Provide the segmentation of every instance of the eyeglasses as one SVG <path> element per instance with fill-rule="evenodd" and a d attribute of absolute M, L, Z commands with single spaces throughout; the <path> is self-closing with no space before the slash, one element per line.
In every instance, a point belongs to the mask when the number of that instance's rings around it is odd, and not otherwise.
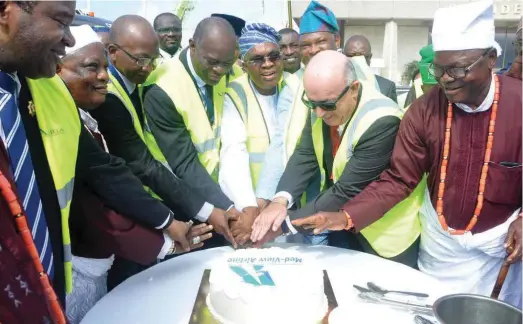
<path fill-rule="evenodd" d="M 465 78 L 472 69 L 475 66 L 493 50 L 492 46 L 484 52 L 476 61 L 467 67 L 453 67 L 447 68 L 436 65 L 433 62 L 429 67 L 429 73 L 433 75 L 435 78 L 439 78 L 444 77 L 445 73 L 449 76 L 454 79 L 460 79 Z"/>
<path fill-rule="evenodd" d="M 134 56 L 120 46 L 116 44 L 111 44 L 113 45 L 122 51 L 138 65 L 136 66 L 143 67 L 152 66 L 153 68 L 156 67 L 157 63 L 157 58 L 145 58 L 147 57 L 138 58 Z"/>
<path fill-rule="evenodd" d="M 159 34 L 179 33 L 183 30 L 181 28 L 175 27 L 167 27 L 163 28 L 160 28 L 156 30 Z"/>
<path fill-rule="evenodd" d="M 319 107 L 326 111 L 332 111 L 336 110 L 336 106 L 337 104 L 348 91 L 349 90 L 351 85 L 347 85 L 341 93 L 337 98 L 336 100 L 332 100 L 316 101 L 306 99 L 305 91 L 303 92 L 301 100 L 305 105 L 307 107 L 310 109 L 315 109 Z"/>
<path fill-rule="evenodd" d="M 246 61 L 247 64 L 254 66 L 260 66 L 262 65 L 268 60 L 273 63 L 278 62 L 281 58 L 281 54 L 278 52 L 272 52 L 265 56 L 257 56 Z"/>

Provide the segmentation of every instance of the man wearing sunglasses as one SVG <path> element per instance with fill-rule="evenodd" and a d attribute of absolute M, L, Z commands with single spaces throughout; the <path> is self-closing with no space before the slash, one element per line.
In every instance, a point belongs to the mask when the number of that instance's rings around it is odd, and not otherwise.
<path fill-rule="evenodd" d="M 250 238 L 254 241 L 260 240 L 274 222 L 277 228 L 287 213 L 287 207 L 292 207 L 294 201 L 288 194 L 275 191 L 287 163 L 292 155 L 299 141 L 310 110 L 300 101 L 303 90 L 302 78 L 305 67 L 312 58 L 319 53 L 326 50 L 336 50 L 339 46 L 338 24 L 335 15 L 326 7 L 315 1 L 311 1 L 308 7 L 300 19 L 300 43 L 301 59 L 304 66 L 288 77 L 279 97 L 277 112 L 278 128 L 267 152 L 256 191 L 256 196 L 265 202 L 259 207 L 267 207 L 261 213 L 259 218 L 255 221 L 253 234 Z M 313 199 L 319 194 L 320 175 L 318 171 L 310 182 L 304 194 L 298 199 L 297 204 L 302 206 Z M 289 241 L 300 243 L 320 244 L 327 245 L 327 233 L 316 235 L 309 235 L 305 237 L 295 235 L 286 239 Z M 283 200 L 280 200 L 282 194 L 290 204 L 282 204 Z"/>
<path fill-rule="evenodd" d="M 438 9 L 435 15 L 432 37 L 435 54 L 431 70 L 439 84 L 419 99 L 413 102 L 402 121 L 393 150 L 389 168 L 360 194 L 345 205 L 342 212 L 319 214 L 294 224 L 320 229 L 346 229 L 362 233 L 414 190 L 426 173 L 427 184 L 419 215 L 421 223 L 421 240 L 418 266 L 420 270 L 434 277 L 457 292 L 490 295 L 500 268 L 505 261 L 511 265 L 499 298 L 521 308 L 521 266 L 522 142 L 522 96 L 521 81 L 509 77 L 492 75 L 497 53 L 492 49 L 495 34 L 493 0 L 483 0 L 474 3 Z"/>
<path fill-rule="evenodd" d="M 266 151 L 277 130 L 276 108 L 279 92 L 283 83 L 283 66 L 278 43 L 281 37 L 274 28 L 262 23 L 253 23 L 245 27 L 239 40 L 239 44 L 243 66 L 247 73 L 233 81 L 228 86 L 224 102 L 223 121 L 221 131 L 221 141 L 219 182 L 223 191 L 232 199 L 239 210 L 243 210 L 246 216 L 234 224 L 232 230 L 238 244 L 243 245 L 250 239 L 251 227 L 254 220 L 258 213 L 258 204 L 255 192 Z"/>
<path fill-rule="evenodd" d="M 149 190 L 150 194 L 162 199 L 175 213 L 177 219 L 186 221 L 196 216 L 205 203 L 204 199 L 190 191 L 189 187 L 160 162 L 155 160 L 144 141 L 143 133 L 144 121 L 143 109 L 139 94 L 140 86 L 147 78 L 155 66 L 155 62 L 159 55 L 158 48 L 158 40 L 150 23 L 140 16 L 126 15 L 115 20 L 110 31 L 110 44 L 108 48 L 109 59 L 111 64 L 109 69 L 111 82 L 108 87 L 109 93 L 104 104 L 90 113 L 98 121 L 98 125 L 111 153 L 124 159 L 133 172 Z M 130 276 L 146 268 L 140 264 L 120 258 L 116 258 L 114 265 L 109 273 L 108 283 L 110 290 Z"/>

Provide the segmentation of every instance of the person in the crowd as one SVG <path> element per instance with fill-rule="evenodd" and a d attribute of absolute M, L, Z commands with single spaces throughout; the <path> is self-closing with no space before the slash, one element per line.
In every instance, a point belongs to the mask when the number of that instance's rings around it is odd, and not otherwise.
<path fill-rule="evenodd" d="M 79 323 L 84 316 L 107 291 L 107 273 L 112 264 L 115 254 L 149 264 L 170 254 L 185 252 L 178 244 L 160 231 L 146 228 L 131 221 L 105 205 L 89 188 L 86 181 L 76 181 L 69 222 L 71 236 L 73 277 L 73 292 L 66 297 L 66 307 L 68 320 L 72 323 Z M 107 70 L 108 63 L 105 53 L 105 47 L 93 29 L 87 25 L 71 27 L 72 36 L 77 40 L 75 46 L 67 48 L 58 69 L 58 74 L 65 83 L 80 111 L 80 115 L 86 129 L 99 142 L 100 146 L 106 150 L 102 135 L 98 132 L 97 123 L 90 115 L 88 111 L 95 109 L 105 101 L 109 78 Z M 191 228 L 187 238 L 191 244 L 194 236 L 203 242 L 213 234 L 207 233 L 210 229 L 206 223 Z M 192 249 L 201 247 L 203 243 L 190 245 Z"/>
<path fill-rule="evenodd" d="M 209 217 L 213 211 L 213 207 L 204 201 L 203 197 L 189 187 L 186 182 L 182 181 L 163 164 L 154 158 L 149 149 L 143 133 L 145 123 L 142 104 L 139 93 L 141 85 L 149 75 L 155 65 L 155 59 L 159 56 L 158 49 L 158 40 L 150 23 L 144 18 L 134 15 L 125 15 L 115 20 L 111 28 L 111 43 L 108 47 L 110 64 L 109 69 L 109 75 L 111 82 L 108 89 L 109 93 L 106 99 L 99 108 L 90 112 L 93 117 L 97 120 L 99 129 L 103 135 L 109 150 L 112 154 L 124 159 L 133 172 L 149 189 L 150 193 L 159 196 L 175 213 L 178 220 L 187 221 L 192 218 L 204 222 L 208 221 L 213 226 L 213 217 Z M 143 265 L 121 257 L 117 256 L 113 266 L 109 273 L 109 288 L 111 289 L 132 275 L 144 270 L 150 265 Z"/>
<path fill-rule="evenodd" d="M 230 24 L 222 18 L 210 17 L 199 22 L 188 48 L 184 49 L 177 58 L 164 63 L 152 73 L 144 89 L 144 106 L 146 118 L 145 138 L 152 143 L 147 145 L 156 159 L 169 166 L 173 172 L 209 201 L 210 215 L 207 221 L 219 235 L 215 235 L 216 245 L 225 243 L 224 237 L 236 247 L 229 225 L 229 221 L 236 220 L 240 213 L 234 206 L 232 201 L 222 192 L 218 183 L 220 138 L 223 104 L 227 75 L 235 61 L 236 37 Z"/>
<path fill-rule="evenodd" d="M 349 38 L 346 42 L 343 51 L 344 54 L 349 57 L 358 56 L 364 56 L 369 66 L 371 62 L 372 56 L 372 52 L 371 45 L 367 38 L 362 35 L 354 35 Z M 396 86 L 394 82 L 378 75 L 375 75 L 377 81 L 380 89 L 381 93 L 388 97 L 394 101 L 397 102 Z"/>
<path fill-rule="evenodd" d="M 176 56 L 180 53 L 181 49 L 182 33 L 182 21 L 176 15 L 172 13 L 167 12 L 159 14 L 154 20 L 153 23 L 154 29 L 159 39 L 160 53 L 163 59 L 168 59 L 172 58 Z"/>
<path fill-rule="evenodd" d="M 45 322 L 66 323 L 62 308 L 66 294 L 72 291 L 72 260 L 68 223 L 73 181 L 87 181 L 92 190 L 105 202 L 124 214 L 147 227 L 165 231 L 172 239 L 181 243 L 186 251 L 190 248 L 185 236 L 190 228 L 187 224 L 175 221 L 172 212 L 160 202 L 150 197 L 122 161 L 102 151 L 87 130 L 83 128 L 76 105 L 64 83 L 55 75 L 61 55 L 65 54 L 65 47 L 74 46 L 75 41 L 68 28 L 75 16 L 76 1 L 2 1 L 0 5 L 1 19 L 0 86 L 4 95 L 0 117 L 2 126 L 0 167 L 2 174 L 0 183 L 4 199 L 0 199 L 0 236 L 2 273 L 0 283 L 6 292 L 0 296 L 0 321 L 4 323 L 28 323 Z"/>
<path fill-rule="evenodd" d="M 301 59 L 299 43 L 299 35 L 297 31 L 291 28 L 284 28 L 279 31 L 281 38 L 279 44 L 282 57 L 284 65 L 284 71 L 292 74 L 300 70 L 301 64 Z"/>
<path fill-rule="evenodd" d="M 234 30 L 237 39 L 239 39 L 241 35 L 242 31 L 246 24 L 245 20 L 238 17 L 226 14 L 220 14 L 216 13 L 211 15 L 211 17 L 216 17 L 224 19 L 230 23 Z M 240 57 L 240 51 L 238 46 L 235 54 L 236 60 L 236 64 L 234 64 L 228 75 L 227 83 L 243 75 L 244 73 L 241 62 Z"/>
<path fill-rule="evenodd" d="M 432 84 L 431 85 L 438 83 L 429 71 L 430 64 L 432 64 L 434 58 L 434 54 L 433 45 L 429 44 L 421 48 L 419 52 L 421 59 L 418 63 L 418 67 L 420 71 L 421 78 L 414 80 L 413 85 L 409 91 L 405 100 L 403 107 L 405 108 L 411 105 L 414 100 L 420 97 L 424 92 L 422 87 L 424 83 L 426 85 Z"/>
<path fill-rule="evenodd" d="M 93 26 L 92 29 L 96 32 L 103 44 L 104 44 L 105 48 L 107 48 L 110 43 L 110 38 L 109 36 L 110 28 L 106 26 Z"/>
<path fill-rule="evenodd" d="M 277 112 L 277 128 L 267 151 L 260 175 L 256 193 L 260 209 L 270 207 L 269 203 L 275 196 L 277 186 L 287 164 L 295 149 L 307 120 L 310 109 L 303 104 L 301 97 L 303 90 L 302 78 L 305 67 L 314 56 L 325 50 L 336 50 L 339 46 L 339 29 L 335 15 L 329 9 L 315 1 L 312 1 L 300 19 L 300 55 L 304 66 L 293 74 L 286 78 L 286 84 L 281 91 L 278 101 Z M 319 170 L 309 184 L 303 196 L 297 201 L 297 205 L 304 205 L 314 199 L 320 193 L 320 175 Z M 300 235 L 294 235 L 286 238 L 288 242 L 319 244 L 328 244 L 328 238 L 326 232 L 318 235 L 308 235 L 304 237 Z M 274 212 L 274 208 L 270 208 L 260 214 L 261 220 Z"/>
<path fill-rule="evenodd" d="M 521 149 L 522 97 L 521 81 L 511 77 L 492 75 L 497 56 L 492 46 L 495 35 L 493 1 L 482 0 L 474 3 L 438 9 L 435 14 L 432 37 L 435 55 L 431 69 L 439 84 L 411 105 L 402 121 L 393 150 L 390 167 L 360 194 L 346 204 L 341 212 L 316 214 L 306 219 L 294 221 L 294 225 L 323 229 L 363 231 L 411 193 L 424 174 L 428 174 L 427 189 L 420 212 L 422 236 L 418 266 L 421 271 L 434 277 L 457 292 L 490 295 L 500 268 L 505 261 L 511 264 L 499 298 L 521 308 L 521 236 L 522 230 L 521 197 L 522 153 Z"/>
<path fill-rule="evenodd" d="M 251 226 L 258 213 L 258 205 L 255 193 L 265 153 L 274 135 L 277 123 L 276 116 L 276 109 L 279 91 L 283 82 L 283 64 L 278 43 L 280 36 L 273 27 L 261 23 L 252 23 L 245 27 L 239 40 L 239 44 L 244 68 L 248 72 L 229 84 L 225 96 L 223 110 L 223 119 L 221 129 L 221 139 L 219 183 L 224 193 L 231 198 L 237 208 L 243 211 L 245 216 L 232 227 L 232 231 L 238 244 L 243 245 L 250 239 Z"/>
<path fill-rule="evenodd" d="M 518 28 L 516 34 L 516 39 L 514 43 L 516 54 L 514 61 L 510 67 L 509 70 L 504 73 L 507 76 L 522 80 L 522 51 L 523 53 L 522 44 L 522 29 L 523 17 L 521 17 L 519 23 Z"/>
<path fill-rule="evenodd" d="M 308 119 L 297 148 L 289 161 L 278 185 L 279 198 L 284 200 L 286 195 L 295 198 L 301 195 L 310 179 L 319 168 L 321 175 L 321 193 L 311 202 L 290 214 L 290 220 L 303 218 L 315 214 L 320 211 L 338 211 L 346 202 L 354 197 L 378 176 L 388 165 L 402 114 L 396 103 L 379 92 L 372 70 L 367 65 L 363 56 L 348 58 L 341 53 L 334 51 L 324 51 L 313 58 L 306 68 L 303 82 L 305 91 L 301 99 L 310 111 Z M 335 239 L 329 238 L 329 245 L 354 249 L 377 255 L 416 268 L 417 264 L 420 228 L 417 214 L 424 188 L 419 188 L 415 194 L 407 199 L 392 212 L 381 220 L 367 228 L 366 232 L 356 236 L 352 233 L 344 232 L 345 236 L 340 236 L 338 232 L 333 232 L 328 235 L 336 235 Z M 276 212 L 279 219 L 266 225 L 280 227 L 286 216 L 287 202 L 283 201 Z M 313 232 L 304 228 L 303 233 Z M 253 233 L 264 237 L 265 233 Z"/>

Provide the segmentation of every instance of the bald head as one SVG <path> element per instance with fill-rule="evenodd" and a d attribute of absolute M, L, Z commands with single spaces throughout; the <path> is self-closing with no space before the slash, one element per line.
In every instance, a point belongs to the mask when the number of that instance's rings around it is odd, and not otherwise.
<path fill-rule="evenodd" d="M 355 35 L 350 37 L 345 44 L 343 52 L 346 56 L 350 57 L 357 56 L 364 56 L 366 59 L 368 64 L 370 65 L 370 61 L 372 57 L 372 51 L 370 43 L 366 37 L 361 35 Z"/>
<path fill-rule="evenodd" d="M 149 22 L 143 17 L 136 15 L 125 15 L 116 19 L 111 26 L 110 35 L 110 39 L 112 43 L 115 43 L 121 46 L 126 46 L 136 42 L 140 42 L 154 43 L 158 44 L 158 40 L 153 28 Z"/>
<path fill-rule="evenodd" d="M 304 75 L 304 87 L 308 97 L 315 100 L 326 100 L 335 99 L 347 85 L 353 82 L 355 78 L 354 68 L 349 58 L 336 51 L 328 50 L 319 53 L 313 57 L 307 66 Z"/>
<path fill-rule="evenodd" d="M 209 17 L 202 20 L 197 26 L 193 36 L 193 40 L 197 46 L 204 42 L 219 43 L 225 42 L 228 45 L 233 44 L 236 48 L 237 38 L 233 28 L 230 23 L 226 20 L 222 18 L 216 17 Z"/>

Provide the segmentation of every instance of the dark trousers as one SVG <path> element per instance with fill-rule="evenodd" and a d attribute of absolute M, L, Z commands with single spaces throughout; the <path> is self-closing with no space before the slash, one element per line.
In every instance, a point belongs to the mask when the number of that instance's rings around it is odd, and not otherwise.
<path fill-rule="evenodd" d="M 329 245 L 335 247 L 350 249 L 378 256 L 378 254 L 371 246 L 362 234 L 356 234 L 346 231 L 334 231 L 329 233 Z M 404 264 L 414 269 L 418 269 L 418 265 L 417 265 L 419 249 L 420 237 L 409 247 L 405 251 L 394 257 L 385 259 Z"/>
<path fill-rule="evenodd" d="M 115 257 L 115 260 L 108 274 L 107 287 L 109 291 L 113 289 L 121 283 L 126 280 L 132 276 L 137 274 L 155 265 L 157 262 L 148 265 L 144 265 L 119 257 Z M 200 249 L 194 251 L 198 251 L 207 249 L 211 248 L 220 247 L 227 245 L 228 243 L 224 238 L 224 237 L 214 232 L 213 233 L 213 237 L 205 242 L 204 246 Z M 174 258 L 179 255 L 173 255 L 172 256 L 168 256 L 161 262 Z"/>

